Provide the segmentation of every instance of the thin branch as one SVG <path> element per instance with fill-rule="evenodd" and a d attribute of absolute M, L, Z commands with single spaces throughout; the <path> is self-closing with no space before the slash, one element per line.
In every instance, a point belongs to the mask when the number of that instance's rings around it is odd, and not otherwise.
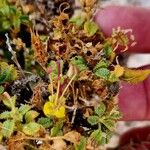
<path fill-rule="evenodd" d="M 60 85 L 61 75 L 59 80 L 58 78 L 58 82 L 57 85 L 58 83 L 57 87 L 57 91 L 55 101 L 55 106 L 57 104 L 58 100 L 58 98 L 60 90 Z"/>
<path fill-rule="evenodd" d="M 13 50 L 11 46 L 9 36 L 8 38 L 8 33 L 5 34 L 7 40 L 6 41 L 7 46 L 9 51 L 12 55 L 12 58 L 11 58 L 14 62 L 23 76 L 24 78 L 25 76 L 25 75 L 17 59 L 16 52 L 14 51 Z"/>
<path fill-rule="evenodd" d="M 78 88 L 76 91 L 76 94 L 74 98 L 74 104 L 75 106 L 72 117 L 71 124 L 73 124 L 75 119 L 78 106 L 77 102 L 78 94 Z"/>
<path fill-rule="evenodd" d="M 13 50 L 11 46 L 10 40 L 8 36 L 8 33 L 5 34 L 6 38 L 6 43 L 9 51 L 12 55 L 12 58 L 11 58 L 14 62 L 18 68 L 20 72 L 24 78 L 26 77 L 23 70 L 22 69 L 17 59 L 16 52 L 14 51 Z M 31 90 L 32 90 L 32 89 L 29 83 L 26 85 L 28 85 L 28 89 Z"/>
<path fill-rule="evenodd" d="M 64 95 L 70 85 L 76 76 L 76 73 L 71 79 L 65 88 L 60 98 L 61 99 Z"/>
<path fill-rule="evenodd" d="M 51 76 L 51 73 L 49 76 L 50 82 L 50 84 L 51 88 L 50 86 L 51 90 L 50 88 L 52 96 L 53 98 L 54 93 L 53 80 Z"/>
<path fill-rule="evenodd" d="M 87 100 L 85 98 L 79 97 L 80 100 L 84 102 L 86 106 L 91 106 L 91 103 Z"/>
<path fill-rule="evenodd" d="M 77 105 L 74 109 L 72 117 L 71 124 L 73 124 L 76 116 L 77 107 Z"/>
<path fill-rule="evenodd" d="M 36 140 L 47 141 L 59 139 L 65 139 L 64 136 L 50 137 L 49 136 L 45 138 L 34 137 L 30 137 L 24 136 L 25 137 L 21 137 L 17 139 L 11 140 L 14 142 L 24 140 Z"/>

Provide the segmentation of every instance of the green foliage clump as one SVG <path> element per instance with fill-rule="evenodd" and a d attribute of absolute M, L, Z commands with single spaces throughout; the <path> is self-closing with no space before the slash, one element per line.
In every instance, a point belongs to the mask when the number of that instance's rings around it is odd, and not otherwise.
<path fill-rule="evenodd" d="M 94 115 L 93 115 L 88 118 L 88 122 L 93 126 L 94 125 L 98 125 L 99 127 L 99 129 L 95 130 L 91 133 L 91 138 L 93 138 L 95 142 L 99 145 L 101 144 L 105 144 L 109 141 L 110 137 L 109 134 L 111 134 L 111 130 L 112 132 L 115 126 L 115 122 L 119 119 L 121 118 L 121 114 L 116 110 L 118 109 L 114 107 L 109 113 L 107 110 L 106 105 L 102 102 L 97 106 L 95 107 L 94 111 Z M 102 131 L 105 129 L 105 132 Z"/>
<path fill-rule="evenodd" d="M 6 1 L 8 0 L 1 0 L 0 5 L 0 19 L 1 17 L 0 22 L 0 32 L 8 30 L 13 29 L 19 30 L 21 23 L 27 22 L 28 20 L 28 16 L 23 15 L 23 14 L 16 6 L 12 5 L 11 5 Z"/>
<path fill-rule="evenodd" d="M 71 59 L 71 64 L 75 65 L 80 71 L 86 70 L 87 68 L 86 62 L 82 56 L 76 56 Z"/>
<path fill-rule="evenodd" d="M 15 131 L 19 131 L 22 132 L 27 135 L 33 135 L 37 133 L 40 129 L 42 126 L 34 121 L 36 117 L 37 118 L 39 114 L 39 113 L 33 110 L 31 110 L 32 107 L 30 105 L 24 104 L 19 107 L 16 107 L 16 98 L 15 96 L 11 97 L 6 93 L 4 93 L 3 96 L 3 102 L 5 106 L 9 108 L 9 111 L 5 111 L 0 114 L 0 119 L 2 119 L 4 120 L 3 123 L 1 121 L 1 127 L 0 134 L 1 132 L 1 137 L 5 137 L 9 138 Z M 25 123 L 23 123 L 23 120 L 25 120 Z"/>
<path fill-rule="evenodd" d="M 17 71 L 15 67 L 13 66 L 15 65 L 9 65 L 5 62 L 0 62 L 0 84 L 4 84 L 4 83 L 13 81 L 17 79 Z"/>
<path fill-rule="evenodd" d="M 54 16 L 50 21 L 42 14 L 43 18 L 40 20 L 44 27 L 44 32 L 42 33 L 34 30 L 38 27 L 35 20 L 33 28 L 26 27 L 26 31 L 30 32 L 29 38 L 25 33 L 23 36 L 19 26 L 27 20 L 21 10 L 32 8 L 32 4 L 25 6 L 16 1 L 16 6 L 10 3 L 6 0 L 1 0 L 0 7 L 0 31 L 11 33 L 6 35 L 6 43 L 8 50 L 12 55 L 11 60 L 6 56 L 5 60 L 9 62 L 0 61 L 0 104 L 2 109 L 0 111 L 0 142 L 8 147 L 8 149 L 19 149 L 23 150 L 52 149 L 59 150 L 63 149 L 76 150 L 97 149 L 108 143 L 115 129 L 116 122 L 122 117 L 116 102 L 116 98 L 119 92 L 120 81 L 125 81 L 131 83 L 136 83 L 144 80 L 150 74 L 150 70 L 136 70 L 128 69 L 120 65 L 115 51 L 120 45 L 124 52 L 130 44 L 129 41 L 132 41 L 133 37 L 129 40 L 127 35 L 128 31 L 118 28 L 113 30 L 112 35 L 106 38 L 93 20 L 93 15 L 95 11 L 96 0 L 81 0 L 81 7 L 82 11 L 79 16 L 71 18 L 68 14 L 69 2 L 72 4 L 71 0 L 66 1 L 62 0 L 59 1 L 60 8 L 60 12 L 58 16 Z M 56 0 L 52 4 L 58 4 Z M 12 60 L 16 66 L 12 65 Z M 2 59 L 4 55 L 1 52 Z M 13 34 L 17 31 L 18 34 Z M 5 49 L 2 48 L 4 53 Z"/>

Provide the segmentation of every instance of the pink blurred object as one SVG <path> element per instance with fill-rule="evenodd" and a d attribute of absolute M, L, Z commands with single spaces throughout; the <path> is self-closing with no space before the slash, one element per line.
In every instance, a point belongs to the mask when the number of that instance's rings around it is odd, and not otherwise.
<path fill-rule="evenodd" d="M 121 136 L 118 148 L 115 150 L 149 150 L 150 148 L 150 126 L 146 126 L 148 127 L 138 128 L 132 129 L 125 133 Z"/>
<path fill-rule="evenodd" d="M 133 30 L 133 34 L 135 37 L 135 41 L 137 42 L 136 46 L 130 48 L 129 51 L 137 53 L 138 52 L 149 52 L 150 50 L 150 28 L 149 30 L 150 24 L 150 20 L 148 16 L 150 16 L 150 9 L 142 8 L 143 7 L 124 6 L 109 6 L 101 10 L 96 14 L 95 19 L 95 20 L 99 25 L 102 30 L 105 34 L 106 36 L 110 36 L 112 32 L 112 28 L 116 28 L 120 26 L 123 29 L 131 29 Z"/>

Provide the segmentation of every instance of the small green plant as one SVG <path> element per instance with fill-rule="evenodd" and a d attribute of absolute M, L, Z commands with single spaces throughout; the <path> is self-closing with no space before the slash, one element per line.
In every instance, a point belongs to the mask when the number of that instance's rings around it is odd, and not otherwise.
<path fill-rule="evenodd" d="M 17 131 L 25 133 L 27 135 L 33 135 L 37 133 L 40 130 L 41 126 L 41 125 L 35 122 L 34 121 L 35 118 L 38 117 L 39 113 L 33 110 L 30 109 L 32 108 L 31 106 L 26 104 L 22 104 L 20 107 L 16 107 L 16 98 L 15 96 L 11 97 L 6 93 L 4 92 L 2 96 L 1 96 L 3 100 L 3 104 L 10 110 L 6 111 L 5 111 L 0 114 L 0 119 L 4 120 L 3 123 L 1 121 L 1 131 L 0 129 L 1 134 L 1 138 L 3 137 L 10 138 L 15 131 Z M 25 123 L 23 123 L 23 119 L 25 119 Z"/>
<path fill-rule="evenodd" d="M 23 23 L 24 21 L 24 23 L 28 21 L 28 16 L 23 15 L 22 12 L 13 5 L 8 4 L 7 0 L 1 0 L 0 7 L 0 19 L 1 17 L 0 24 L 0 32 L 3 31 L 13 29 L 19 30 L 21 23 Z"/>
<path fill-rule="evenodd" d="M 0 75 L 0 84 L 5 84 L 3 83 L 14 81 L 16 78 L 17 80 L 17 71 L 15 67 L 13 66 L 15 65 L 9 65 L 5 62 L 0 62 L 0 72 L 1 70 Z"/>
<path fill-rule="evenodd" d="M 0 93 L 1 95 L 4 91 L 4 87 L 2 86 L 6 83 L 14 81 L 16 78 L 17 80 L 17 71 L 15 67 L 13 66 L 15 65 L 9 65 L 5 62 L 0 62 Z"/>
<path fill-rule="evenodd" d="M 63 1 L 59 7 L 60 12 L 50 20 L 46 20 L 45 24 L 50 28 L 49 33 L 42 35 L 35 30 L 36 24 L 34 21 L 34 28 L 30 28 L 31 39 L 27 37 L 28 42 L 32 45 L 27 48 L 25 42 L 22 46 L 21 38 L 19 41 L 22 47 L 20 51 L 13 51 L 15 45 L 9 37 L 11 35 L 5 34 L 8 50 L 12 55 L 11 59 L 6 59 L 0 62 L 0 104 L 2 108 L 0 111 L 0 137 L 1 143 L 11 150 L 18 149 L 23 149 L 43 150 L 50 149 L 59 150 L 64 149 L 75 150 L 100 149 L 104 144 L 108 143 L 115 129 L 115 124 L 121 117 L 121 113 L 119 110 L 116 100 L 120 87 L 120 81 L 128 82 L 133 84 L 142 81 L 148 77 L 150 70 L 132 70 L 120 65 L 115 51 L 120 45 L 125 52 L 134 42 L 132 36 L 128 38 L 127 33 L 131 31 L 118 28 L 113 30 L 112 35 L 106 38 L 92 19 L 95 11 L 96 0 L 81 0 L 81 12 L 80 16 L 74 16 L 71 18 L 66 11 L 69 7 L 69 3 Z M 9 31 L 19 29 L 23 17 L 19 7 L 13 6 L 5 0 L 2 0 L 0 7 L 0 14 L 1 18 L 0 25 L 2 31 Z M 23 49 L 21 60 L 19 56 L 22 49 Z M 26 63 L 21 65 L 22 61 Z"/>
<path fill-rule="evenodd" d="M 121 118 L 121 114 L 116 110 L 118 109 L 114 107 L 108 114 L 108 110 L 107 112 L 106 107 L 104 103 L 102 101 L 99 105 L 94 108 L 94 113 L 93 115 L 88 117 L 88 121 L 92 126 L 97 125 L 100 127 L 98 129 L 93 131 L 91 134 L 91 138 L 93 138 L 96 143 L 102 145 L 100 144 L 104 144 L 107 143 L 110 139 L 112 133 L 110 132 L 114 130 L 115 126 L 115 122 L 119 119 Z M 104 130 L 105 132 L 102 131 Z"/>

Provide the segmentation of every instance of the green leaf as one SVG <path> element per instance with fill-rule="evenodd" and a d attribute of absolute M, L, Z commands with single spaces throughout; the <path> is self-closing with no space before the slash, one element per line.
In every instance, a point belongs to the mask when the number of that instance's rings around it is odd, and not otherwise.
<path fill-rule="evenodd" d="M 14 17 L 13 24 L 13 26 L 17 29 L 19 29 L 21 24 L 21 22 L 20 17 Z"/>
<path fill-rule="evenodd" d="M 27 123 L 34 121 L 35 118 L 38 117 L 39 113 L 37 111 L 31 110 L 29 111 L 25 114 L 25 119 Z"/>
<path fill-rule="evenodd" d="M 29 16 L 27 15 L 21 15 L 20 17 L 21 21 L 26 21 L 24 22 L 29 21 Z"/>
<path fill-rule="evenodd" d="M 3 138 L 3 136 L 0 130 L 0 142 L 2 142 Z M 2 148 L 2 150 L 3 150 L 3 149 Z M 4 148 L 4 150 L 5 150 L 5 149 Z"/>
<path fill-rule="evenodd" d="M 2 130 L 1 131 L 4 137 L 10 137 L 14 131 L 15 125 L 15 124 L 14 120 L 7 120 L 3 123 L 2 127 Z"/>
<path fill-rule="evenodd" d="M 24 104 L 20 106 L 19 111 L 21 115 L 25 115 L 31 108 L 31 106 Z"/>
<path fill-rule="evenodd" d="M 117 120 L 122 118 L 122 114 L 119 112 L 117 108 L 113 108 L 111 112 L 110 113 L 109 118 Z"/>
<path fill-rule="evenodd" d="M 5 30 L 9 29 L 11 26 L 11 25 L 10 21 L 6 20 L 2 22 L 2 28 Z"/>
<path fill-rule="evenodd" d="M 97 106 L 95 108 L 95 112 L 100 118 L 103 114 L 104 116 L 105 110 L 106 112 L 106 107 L 104 103 L 102 102 Z"/>
<path fill-rule="evenodd" d="M 114 82 L 120 81 L 119 80 L 119 79 L 116 75 L 115 73 L 111 72 L 110 76 L 109 77 L 109 81 L 113 83 Z"/>
<path fill-rule="evenodd" d="M 75 65 L 80 71 L 86 70 L 87 68 L 86 62 L 85 61 L 82 56 L 76 56 L 71 59 L 71 64 Z"/>
<path fill-rule="evenodd" d="M 0 7 L 0 8 L 4 8 L 3 7 L 7 6 L 7 1 L 5 0 L 1 0 Z"/>
<path fill-rule="evenodd" d="M 99 123 L 99 117 L 97 116 L 90 116 L 89 118 L 88 116 L 88 121 L 91 125 L 95 125 Z"/>
<path fill-rule="evenodd" d="M 11 112 L 9 111 L 5 111 L 0 114 L 0 119 L 7 119 L 11 118 Z"/>
<path fill-rule="evenodd" d="M 59 136 L 63 135 L 63 133 L 61 129 L 62 129 L 63 124 L 61 123 L 59 123 L 55 125 L 51 130 L 51 136 Z"/>
<path fill-rule="evenodd" d="M 114 129 L 115 121 L 111 120 L 112 119 L 108 120 L 110 119 L 107 119 L 100 121 L 111 131 L 115 130 Z"/>
<path fill-rule="evenodd" d="M 3 86 L 0 86 L 0 94 L 3 94 L 5 89 L 4 88 Z"/>
<path fill-rule="evenodd" d="M 104 137 L 103 136 L 100 142 L 102 146 L 103 145 L 107 144 L 107 139 Z"/>
<path fill-rule="evenodd" d="M 105 59 L 103 59 L 99 61 L 94 68 L 94 72 L 98 69 L 103 68 L 107 68 L 109 65 L 108 61 Z"/>
<path fill-rule="evenodd" d="M 113 51 L 112 47 L 108 44 L 106 44 L 105 43 L 104 48 L 103 50 L 106 57 L 110 57 Z"/>
<path fill-rule="evenodd" d="M 92 36 L 97 32 L 98 28 L 97 24 L 91 21 L 86 21 L 84 24 L 84 30 L 88 37 L 89 35 L 89 37 Z"/>
<path fill-rule="evenodd" d="M 79 16 L 78 17 L 74 17 L 70 19 L 70 22 L 73 23 L 78 26 L 82 26 L 85 20 L 83 17 Z"/>
<path fill-rule="evenodd" d="M 16 96 L 12 96 L 11 98 L 11 102 L 14 107 L 16 104 L 16 99 L 17 97 Z"/>
<path fill-rule="evenodd" d="M 0 84 L 2 84 L 8 82 L 14 81 L 17 77 L 17 71 L 13 65 L 9 65 L 5 62 L 0 62 Z"/>
<path fill-rule="evenodd" d="M 14 96 L 9 99 L 6 98 L 4 99 L 3 100 L 4 105 L 11 109 L 14 107 L 15 107 L 16 101 L 16 96 Z"/>
<path fill-rule="evenodd" d="M 50 69 L 50 75 L 53 80 L 55 78 L 58 77 L 59 74 L 57 73 L 62 73 L 63 67 L 63 62 L 64 61 L 60 60 L 59 59 L 60 67 L 56 61 L 50 61 L 50 64 L 49 62 L 48 66 Z"/>
<path fill-rule="evenodd" d="M 63 134 L 62 130 L 61 129 L 57 127 L 53 127 L 51 130 L 51 136 L 62 136 Z"/>
<path fill-rule="evenodd" d="M 107 132 L 106 133 L 106 143 L 104 144 L 108 143 L 114 134 L 113 132 L 109 131 Z"/>
<path fill-rule="evenodd" d="M 110 117 L 112 119 L 113 119 L 117 120 L 122 118 L 122 116 L 119 112 L 115 112 L 111 114 Z"/>
<path fill-rule="evenodd" d="M 100 129 L 96 129 L 98 130 L 93 131 L 90 136 L 92 139 L 93 137 L 93 139 L 99 146 L 101 143 L 102 135 L 102 131 Z"/>
<path fill-rule="evenodd" d="M 15 11 L 15 13 L 12 18 L 12 25 L 15 27 L 13 28 L 19 29 L 21 24 L 21 18 L 20 20 L 21 15 L 21 11 L 17 9 L 17 8 L 13 6 L 14 7 L 9 7 L 13 10 L 11 11 Z"/>
<path fill-rule="evenodd" d="M 10 13 L 10 7 L 9 6 L 5 4 L 5 6 L 4 4 L 1 8 L 0 6 L 0 12 L 5 16 L 9 15 Z"/>
<path fill-rule="evenodd" d="M 110 72 L 107 68 L 100 68 L 98 69 L 94 72 L 96 76 L 107 80 L 109 78 Z"/>
<path fill-rule="evenodd" d="M 86 138 L 82 136 L 80 140 L 80 142 L 81 143 L 77 144 L 74 145 L 75 149 L 76 150 L 86 150 Z"/>
<path fill-rule="evenodd" d="M 2 0 L 0 2 L 0 19 L 1 17 L 0 22 L 0 31 L 3 31 L 8 30 L 13 28 L 18 29 L 19 29 L 22 22 L 25 23 L 29 23 L 26 21 L 28 21 L 24 16 L 20 10 L 21 9 L 19 9 L 15 6 L 13 4 L 6 2 L 8 1 Z"/>
<path fill-rule="evenodd" d="M 51 118 L 42 117 L 38 119 L 38 123 L 40 124 L 45 128 L 49 128 L 53 126 L 53 122 Z"/>
<path fill-rule="evenodd" d="M 40 124 L 33 122 L 29 122 L 31 123 L 26 124 L 23 126 L 23 130 L 22 131 L 27 135 L 32 135 L 30 136 L 34 135 L 40 130 L 41 126 L 42 125 L 38 125 Z"/>
<path fill-rule="evenodd" d="M 23 121 L 23 117 L 21 113 L 19 111 L 18 107 L 16 107 L 11 111 L 11 113 L 12 111 L 11 116 L 14 120 L 18 122 L 19 120 L 19 122 Z"/>

